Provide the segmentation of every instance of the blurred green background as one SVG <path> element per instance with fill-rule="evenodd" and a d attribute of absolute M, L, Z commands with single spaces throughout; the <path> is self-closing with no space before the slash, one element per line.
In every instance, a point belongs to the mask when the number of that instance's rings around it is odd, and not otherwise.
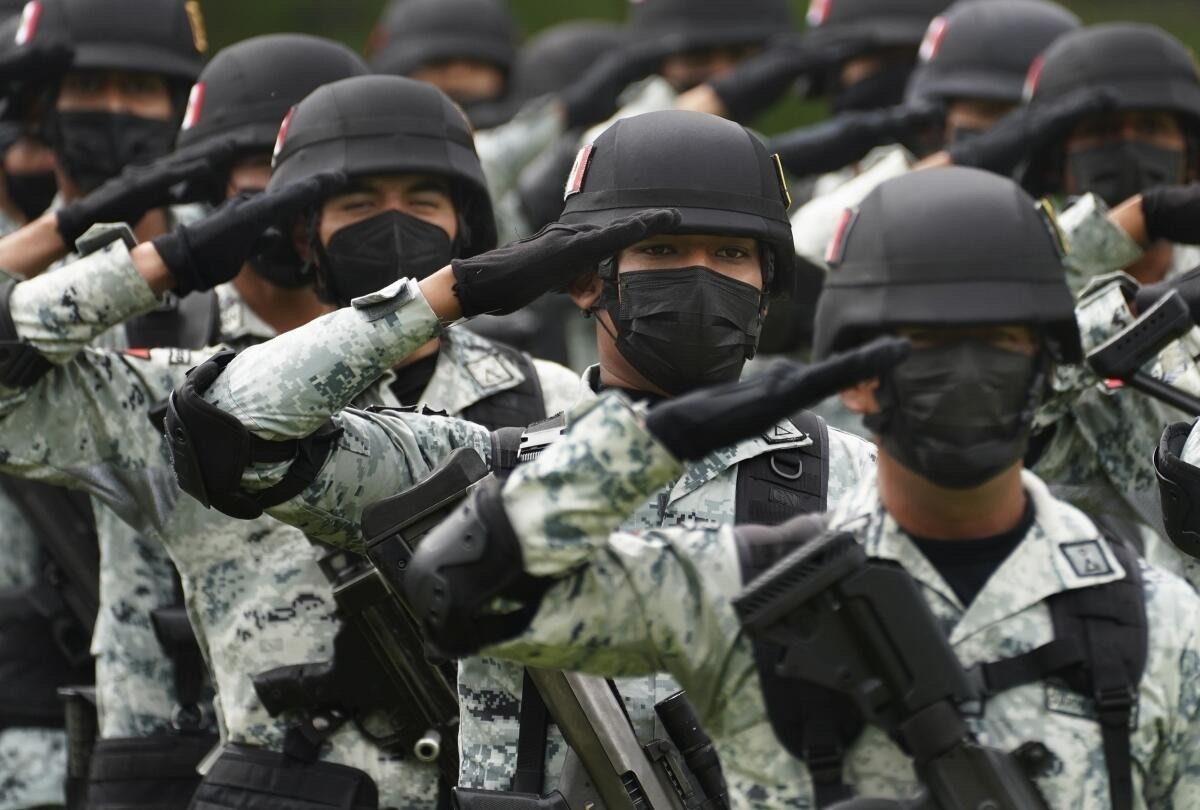
<path fill-rule="evenodd" d="M 357 49 L 363 47 L 386 0 L 201 0 L 207 24 L 210 42 L 214 49 L 256 34 L 284 31 L 306 32 L 336 38 Z M 1134 3 L 1124 0 L 1058 0 L 1089 23 L 1113 20 L 1135 20 L 1156 23 L 1182 39 L 1195 51 L 1200 52 L 1200 0 L 1144 0 Z M 528 36 L 550 25 L 572 18 L 586 17 L 622 20 L 630 0 L 509 0 L 524 35 Z M 755 124 L 769 134 L 823 117 L 823 107 L 792 100 L 781 104 Z M 802 20 L 809 0 L 793 0 L 798 20 Z"/>

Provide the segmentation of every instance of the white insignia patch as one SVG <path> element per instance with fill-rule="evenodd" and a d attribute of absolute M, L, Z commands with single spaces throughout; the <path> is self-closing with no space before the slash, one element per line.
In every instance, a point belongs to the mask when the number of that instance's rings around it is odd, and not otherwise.
<path fill-rule="evenodd" d="M 510 385 L 516 381 L 511 371 L 494 355 L 489 355 L 467 363 L 465 367 L 467 371 L 479 386 L 483 389 L 493 389 Z"/>
<path fill-rule="evenodd" d="M 1095 540 L 1062 544 L 1060 548 L 1078 577 L 1095 577 L 1113 574 L 1114 570 L 1109 562 L 1099 541 Z"/>

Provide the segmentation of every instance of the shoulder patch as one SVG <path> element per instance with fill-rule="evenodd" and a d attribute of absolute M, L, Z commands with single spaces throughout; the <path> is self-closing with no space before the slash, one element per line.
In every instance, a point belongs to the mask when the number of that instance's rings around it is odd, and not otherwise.
<path fill-rule="evenodd" d="M 508 367 L 494 353 L 469 362 L 464 365 L 468 373 L 482 389 L 488 390 L 512 384 L 516 381 L 514 376 Z"/>
<path fill-rule="evenodd" d="M 775 425 L 763 433 L 763 439 L 769 444 L 776 444 L 791 443 L 801 439 L 807 438 L 805 434 L 795 427 L 790 420 L 786 420 Z"/>
<path fill-rule="evenodd" d="M 1076 575 L 1080 577 L 1094 577 L 1112 575 L 1114 571 L 1098 539 L 1078 542 L 1060 544 L 1060 549 L 1070 564 Z"/>

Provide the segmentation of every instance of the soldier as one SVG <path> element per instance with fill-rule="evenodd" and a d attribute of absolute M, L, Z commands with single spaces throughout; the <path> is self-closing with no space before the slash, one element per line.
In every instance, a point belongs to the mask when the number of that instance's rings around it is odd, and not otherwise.
<path fill-rule="evenodd" d="M 1032 194 L 1051 196 L 1060 210 L 1078 198 L 1075 212 L 1064 214 L 1063 223 L 1070 233 L 1078 220 L 1088 219 L 1102 224 L 1107 210 L 1152 187 L 1183 183 L 1195 179 L 1196 164 L 1191 145 L 1200 129 L 1200 78 L 1190 51 L 1172 35 L 1154 26 L 1130 23 L 1116 23 L 1089 27 L 1059 39 L 1031 69 L 1027 89 L 1029 104 L 979 142 L 950 146 L 948 159 L 958 165 L 970 165 L 1005 173 L 1018 172 L 1018 178 Z M 1111 269 L 1124 269 L 1141 282 L 1154 283 L 1167 275 L 1190 270 L 1200 259 L 1196 251 L 1160 242 L 1143 247 L 1134 244 L 1110 224 L 1094 232 L 1080 233 L 1071 240 L 1073 248 L 1089 256 L 1099 250 L 1109 261 L 1091 265 L 1076 259 L 1069 264 L 1072 289 L 1081 290 L 1091 279 Z"/>
<path fill-rule="evenodd" d="M 786 192 L 776 165 L 758 141 L 739 125 L 698 113 L 660 112 L 621 120 L 580 154 L 562 221 L 536 237 L 472 259 L 459 260 L 420 283 L 426 299 L 451 308 L 452 316 L 435 309 L 442 320 L 457 320 L 458 300 L 464 314 L 508 309 L 517 277 L 521 295 L 535 295 L 548 287 L 567 286 L 576 305 L 594 316 L 599 363 L 584 374 L 583 397 L 616 387 L 641 400 L 678 396 L 704 384 L 737 379 L 756 342 L 769 299 L 787 286 L 793 254 L 786 218 Z M 220 366 L 213 363 L 193 376 L 213 382 L 184 389 L 187 430 L 202 431 L 184 451 L 207 470 L 226 438 L 209 433 L 191 409 L 231 415 L 247 427 L 271 425 L 260 438 L 306 440 L 329 420 L 354 441 L 333 446 L 323 466 L 292 469 L 312 480 L 300 496 L 287 501 L 258 491 L 288 472 L 278 466 L 264 476 L 251 465 L 240 487 L 227 477 L 198 488 L 217 506 L 216 487 L 231 487 L 225 503 L 251 499 L 321 542 L 356 549 L 363 541 L 357 526 L 364 506 L 396 491 L 390 469 L 407 469 L 412 448 L 396 439 L 395 415 L 342 410 L 386 367 L 410 355 L 419 336 L 437 334 L 419 301 L 403 302 L 404 287 L 392 287 L 355 301 L 355 310 L 316 322 Z M 758 436 L 700 459 L 628 520 L 631 528 L 670 525 L 682 522 L 779 519 L 838 497 L 871 468 L 870 447 L 805 415 L 799 426 L 784 420 Z M 508 791 L 516 766 L 522 686 L 521 670 L 476 658 L 461 664 L 463 786 Z M 680 220 L 628 249 L 610 249 L 547 273 L 549 245 L 636 226 L 638 216 L 659 220 L 652 207 L 665 202 L 679 206 Z M 619 684 L 642 739 L 655 735 L 654 704 L 678 690 L 671 682 L 640 679 Z M 554 783 L 564 748 L 556 731 L 549 744 L 546 778 Z M 381 324 L 358 313 L 398 306 L 396 323 Z M 279 376 L 325 381 L 302 391 L 279 385 Z M 724 156 L 719 169 L 710 163 L 714 153 Z"/>
<path fill-rule="evenodd" d="M 156 305 L 155 292 L 204 290 L 247 272 L 274 278 L 284 267 L 255 270 L 262 258 L 253 259 L 264 226 L 308 213 L 296 251 L 320 264 L 324 292 L 349 297 L 361 274 L 395 272 L 394 241 L 361 237 L 348 243 L 335 234 L 379 215 L 374 231 L 425 236 L 402 260 L 419 265 L 431 250 L 465 254 L 495 240 L 488 202 L 466 122 L 448 99 L 433 87 L 395 77 L 363 77 L 315 92 L 292 116 L 280 145 L 280 169 L 302 179 L 277 193 L 242 196 L 192 228 L 132 250 L 172 256 L 174 273 L 149 288 L 133 266 L 128 245 L 119 239 L 81 262 L 12 290 L 13 343 L 24 356 L 54 354 L 63 367 L 35 360 L 44 377 L 11 381 L 4 411 L 11 473 L 69 484 L 95 494 L 131 525 L 165 545 L 181 575 L 188 610 L 213 675 L 226 744 L 197 792 L 197 801 L 222 803 L 268 792 L 284 808 L 320 782 L 357 806 L 436 807 L 436 769 L 395 759 L 395 748 L 380 748 L 344 716 L 334 724 L 318 712 L 290 711 L 273 718 L 255 692 L 253 677 L 271 669 L 329 661 L 340 625 L 316 553 L 299 533 L 266 518 L 247 524 L 216 519 L 188 501 L 178 503 L 173 485 L 162 491 L 165 456 L 147 417 L 192 362 L 188 351 L 117 354 L 82 348 L 96 334 Z M 532 365 L 467 336 L 454 344 L 466 366 L 446 365 L 436 377 L 451 406 L 470 407 L 491 396 L 493 411 L 529 412 L 531 399 L 542 408 L 526 419 L 546 416 Z M 217 91 L 226 79 L 249 92 L 247 53 L 215 61 L 204 103 L 195 104 L 197 140 L 233 139 L 249 164 L 215 185 L 232 195 L 255 187 L 246 170 L 264 167 L 253 128 L 230 127 L 242 102 L 257 112 L 281 113 L 288 99 L 275 98 L 267 111 L 252 91 L 226 105 Z M 338 54 L 303 52 L 300 44 L 270 38 L 263 51 L 283 67 L 296 58 L 311 65 L 296 77 L 339 67 Z M 69 430 L 43 402 L 69 402 L 74 397 L 92 402 L 84 428 L 76 412 Z M 311 176 L 308 165 L 344 156 L 356 187 L 339 175 L 335 190 L 328 175 Z M 312 122 L 326 123 L 333 102 L 344 107 L 347 132 L 340 144 Z M 59 467 L 49 468 L 20 439 L 44 436 Z M 434 463 L 454 445 L 441 438 L 450 431 L 427 430 L 429 459 Z M 287 314 L 254 307 L 257 298 L 237 310 L 253 325 Z M 387 380 L 378 391 L 398 405 Z M 577 381 L 562 370 L 572 392 Z M 98 480 L 85 471 L 105 469 Z M 78 443 L 81 429 L 93 439 Z M 409 223 L 395 209 L 409 210 Z M 378 110 L 396 111 L 380 120 Z"/>
<path fill-rule="evenodd" d="M 1169 193 L 1152 192 L 1111 212 L 1099 193 L 1113 199 L 1147 190 L 1152 184 L 1184 182 L 1196 170 L 1188 145 L 1200 120 L 1200 79 L 1190 52 L 1170 34 L 1151 26 L 1123 23 L 1089 27 L 1060 38 L 1030 72 L 1030 103 L 978 138 L 950 146 L 947 155 L 926 161 L 932 166 L 951 161 L 1004 173 L 1018 171 L 1024 186 L 1037 193 L 1049 193 L 1060 208 L 1076 194 L 1083 194 L 1060 217 L 1068 246 L 1068 282 L 1080 295 L 1085 308 L 1107 297 L 1113 300 L 1084 325 L 1085 347 L 1093 349 L 1092 332 L 1107 333 L 1105 321 L 1121 286 L 1136 290 L 1134 279 L 1149 283 L 1195 265 L 1195 250 L 1166 240 L 1167 234 L 1189 239 L 1189 228 L 1167 228 L 1166 222 L 1186 216 L 1188 192 L 1178 205 Z M 1155 446 L 1163 425 L 1179 419 L 1179 413 L 1137 393 L 1117 397 L 1108 386 L 1088 386 L 1086 378 L 1067 384 L 1065 374 L 1054 385 L 1075 390 L 1065 398 L 1050 402 L 1040 415 L 1029 462 L 1058 496 L 1093 514 L 1141 524 L 1161 534 L 1163 525 L 1155 477 L 1146 448 Z M 1194 385 L 1196 347 L 1191 337 L 1162 356 L 1162 372 L 1184 386 Z M 1180 564 L 1149 549 L 1159 565 Z M 1110 176 L 1096 167 L 1100 164 L 1121 170 Z M 1109 274 L 1125 271 L 1115 282 Z"/>
<path fill-rule="evenodd" d="M 160 440 L 145 419 L 155 400 L 168 392 L 171 373 L 182 373 L 190 363 L 186 351 L 142 356 L 89 352 L 54 381 L 43 380 L 40 391 L 18 391 L 5 424 L 50 415 L 38 401 L 43 395 L 61 403 L 85 395 L 94 408 L 73 408 L 70 425 L 42 425 L 24 436 L 40 432 L 53 444 L 66 441 L 51 454 L 61 459 L 78 452 L 114 472 L 130 461 L 140 470 L 126 486 L 103 488 L 102 499 L 152 539 L 167 543 L 181 569 L 193 621 L 221 694 L 222 723 L 233 746 L 241 743 L 281 749 L 292 718 L 272 720 L 253 693 L 252 675 L 278 665 L 328 660 L 337 626 L 327 588 L 311 551 L 299 534 L 266 520 L 251 524 L 215 524 L 201 514 L 179 514 L 171 497 L 160 503 L 155 471 L 161 472 Z M 215 63 L 206 88 L 207 103 L 195 106 L 194 139 L 229 138 L 247 152 L 246 161 L 263 169 L 277 126 L 264 130 L 262 120 L 240 118 L 248 109 L 259 115 L 281 116 L 294 97 L 283 98 L 277 84 L 272 90 L 263 71 L 249 70 L 259 55 L 289 73 L 289 79 L 313 78 L 313 72 L 364 72 L 360 62 L 342 48 L 306 37 L 274 38 L 254 49 L 254 60 L 244 47 Z M 84 263 L 77 270 L 89 278 L 83 289 L 71 275 L 75 268 L 54 273 L 53 287 L 41 290 L 65 308 L 57 317 L 40 322 L 37 286 L 22 290 L 12 304 L 13 318 L 28 326 L 30 317 L 41 323 L 57 323 L 46 343 L 72 357 L 91 335 L 144 309 L 153 300 L 144 289 L 129 289 L 128 266 L 109 258 L 128 249 L 118 243 Z M 370 769 L 378 785 L 364 779 L 364 798 L 378 787 L 388 803 L 431 807 L 436 798 L 432 770 L 398 766 L 351 728 L 338 728 L 321 757 Z M 247 301 L 225 311 L 246 339 L 270 329 L 266 323 L 298 315 L 284 311 L 282 289 L 277 308 L 253 307 Z M 205 797 L 245 794 L 244 769 L 219 759 L 205 785 Z M 64 337 L 62 324 L 72 323 L 79 299 L 106 308 L 104 301 L 115 302 L 109 324 L 90 320 L 73 338 Z M 23 474 L 47 476 L 95 491 L 84 475 L 50 473 L 17 447 L 18 433 L 12 434 L 12 459 Z M 82 418 L 98 433 L 121 437 L 77 445 Z M 229 193 L 252 190 L 256 184 L 243 176 L 230 175 Z M 92 382 L 81 383 L 103 367 L 100 402 L 91 397 Z M 229 265 L 224 279 L 247 271 L 241 259 L 251 253 L 247 246 L 237 262 Z M 229 83 L 245 94 L 227 104 Z M 98 445 L 119 454 L 104 461 Z M 134 409 L 119 407 L 119 401 L 143 403 Z M 242 283 L 227 291 L 238 301 Z M 148 501 L 162 505 L 161 511 L 145 505 Z M 254 86 L 262 88 L 263 96 L 254 95 Z"/>
<path fill-rule="evenodd" d="M 157 805 L 186 806 L 198 781 L 195 765 L 217 743 L 207 673 L 194 640 L 188 638 L 182 592 L 167 552 L 157 538 L 139 535 L 100 501 L 96 507 L 101 555 L 100 611 L 95 636 L 100 739 L 93 754 L 88 799 L 92 806 L 131 801 L 135 791 Z M 208 151 L 218 158 L 193 163 L 208 170 L 201 176 L 186 165 L 189 197 L 215 205 L 232 196 L 263 191 L 269 178 L 270 158 L 280 121 L 291 106 L 323 83 L 368 72 L 365 63 L 347 48 L 323 39 L 300 35 L 274 35 L 249 39 L 218 52 L 194 85 L 177 144 L 194 155 Z M 161 346 L 196 348 L 217 344 L 245 347 L 325 312 L 327 307 L 312 290 L 312 279 L 286 240 L 276 239 L 274 251 L 259 251 L 232 281 L 209 293 L 198 293 L 122 324 L 129 344 L 140 349 Z M 131 178 L 125 174 L 108 183 L 106 199 L 84 198 L 93 207 L 85 219 L 136 219 L 154 192 L 148 187 L 183 178 L 169 158 Z"/>
<path fill-rule="evenodd" d="M 1200 707 L 1193 687 L 1200 665 L 1200 600 L 1185 582 L 1140 561 L 1122 542 L 1106 535 L 1084 514 L 1055 498 L 1020 462 L 1046 375 L 1083 355 L 1057 238 L 1030 198 L 1009 179 L 973 170 L 949 169 L 889 180 L 867 197 L 837 248 L 838 262 L 818 315 L 817 352 L 822 356 L 884 332 L 909 336 L 912 356 L 877 379 L 842 392 L 869 424 L 879 445 L 878 473 L 834 507 L 823 523 L 856 539 L 865 556 L 903 567 L 928 610 L 927 639 L 941 640 L 950 672 L 930 673 L 928 660 L 907 665 L 922 684 L 972 667 L 976 685 L 956 688 L 958 743 L 1021 753 L 1007 787 L 1031 778 L 1048 807 L 1166 807 L 1187 804 L 1200 788 L 1195 738 L 1200 731 Z M 422 541 L 406 575 L 406 588 L 438 647 L 462 653 L 477 649 L 522 661 L 616 677 L 668 667 L 688 690 L 721 755 L 734 808 L 821 807 L 852 793 L 899 800 L 912 797 L 930 759 L 930 741 L 943 722 L 898 729 L 910 746 L 906 753 L 885 732 L 886 718 L 839 706 L 830 692 L 788 675 L 806 660 L 780 657 L 792 634 L 765 639 L 735 611 L 734 599 L 765 561 L 799 547 L 824 529 L 806 517 L 773 529 L 710 527 L 610 533 L 644 498 L 706 448 L 711 432 L 735 431 L 764 395 L 753 381 L 642 412 L 610 397 L 576 411 L 569 439 L 515 472 L 506 485 L 482 484 L 459 512 Z M 857 706 L 872 706 L 895 681 L 890 674 L 867 685 L 839 683 L 838 675 L 858 671 L 849 658 L 832 662 L 829 686 L 860 689 Z M 851 616 L 865 597 L 885 611 L 886 597 L 861 593 L 842 605 Z M 901 658 L 919 634 L 888 642 Z M 816 632 L 812 613 L 803 613 L 796 632 Z M 507 626 L 492 610 L 521 611 Z M 944 785 L 927 784 L 940 807 Z M 987 796 L 997 785 L 969 784 Z M 1011 806 L 1035 806 L 1029 794 Z M 809 580 L 832 572 L 811 567 Z"/>
<path fill-rule="evenodd" d="M 198 3 L 189 5 L 166 0 L 140 0 L 132 5 L 111 0 L 39 0 L 26 6 L 16 40 L 18 47 L 13 59 L 37 67 L 38 90 L 45 103 L 43 124 L 56 158 L 61 203 L 74 203 L 132 164 L 147 164 L 171 151 L 184 111 L 188 90 L 201 69 L 207 40 Z M 26 277 L 37 274 L 67 255 L 83 232 L 69 215 L 66 223 L 52 210 L 0 241 L 0 267 Z M 140 239 L 168 231 L 179 216 L 157 208 L 133 224 Z"/>
<path fill-rule="evenodd" d="M 798 254 L 817 267 L 824 268 L 824 253 L 844 209 L 857 205 L 877 184 L 906 172 L 932 149 L 923 152 L 917 147 L 922 128 L 938 121 L 944 129 L 937 140 L 950 144 L 988 129 L 1022 101 L 1026 76 L 1035 59 L 1059 37 L 1081 26 L 1077 17 L 1055 3 L 1044 0 L 1019 0 L 1009 3 L 993 3 L 988 0 L 967 0 L 955 4 L 931 22 L 920 50 L 919 65 L 909 82 L 903 106 L 870 113 L 836 117 L 825 125 L 776 138 L 771 145 L 779 149 L 786 168 L 799 176 L 838 170 L 874 150 L 869 167 L 843 185 L 809 201 L 791 216 Z"/>
<path fill-rule="evenodd" d="M 515 110 L 501 103 L 509 93 L 510 76 L 517 56 L 516 24 L 504 0 L 397 0 L 387 7 L 373 35 L 371 65 L 375 72 L 409 77 L 432 84 L 465 109 L 476 128 L 486 129 L 503 123 Z"/>
<path fill-rule="evenodd" d="M 7 114 L 24 124 L 36 120 L 54 150 L 58 188 L 65 199 L 75 200 L 135 159 L 148 161 L 170 150 L 189 85 L 200 69 L 205 45 L 202 19 L 187 14 L 182 4 L 150 1 L 128 4 L 47 1 L 27 4 L 17 24 L 7 29 L 13 38 L 4 55 L 5 78 L 20 88 L 9 99 Z M 40 546 L 24 564 L 38 569 L 37 581 L 8 601 L 7 631 L 28 633 L 27 643 L 14 645 L 14 666 L 23 666 L 29 675 L 7 690 L 16 713 L 58 726 L 63 722 L 54 687 L 92 682 L 87 642 L 92 630 L 94 602 L 84 611 L 65 611 L 63 602 L 75 605 L 77 592 L 95 593 L 95 569 L 67 572 L 52 545 L 74 546 L 71 552 L 94 561 L 96 538 L 87 525 L 91 518 L 88 502 L 41 495 L 6 479 L 3 496 L 16 557 L 20 555 L 20 537 L 29 533 L 26 523 L 38 526 Z M 0 802 L 21 806 L 62 803 L 64 750 L 61 732 L 12 731 L 3 742 L 4 776 Z M 0 247 L 0 265 L 12 272 L 38 272 L 65 254 L 71 243 L 58 230 L 55 214 L 47 214 L 25 226 L 18 249 Z M 27 137 L 5 159 L 12 169 L 23 159 L 37 164 Z M 159 214 L 144 226 L 162 228 L 169 222 Z M 156 564 L 148 561 L 132 570 L 140 575 Z M 51 529 L 45 522 L 52 512 L 61 522 Z M 44 209 L 45 198 L 30 205 Z M 25 725 L 17 718 L 4 724 Z"/>

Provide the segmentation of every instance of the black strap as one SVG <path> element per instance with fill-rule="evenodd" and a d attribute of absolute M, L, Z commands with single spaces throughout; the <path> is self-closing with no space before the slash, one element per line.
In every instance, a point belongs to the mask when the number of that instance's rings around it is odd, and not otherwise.
<path fill-rule="evenodd" d="M 207 671 L 199 645 L 186 612 L 181 580 L 173 569 L 174 589 L 174 600 L 172 604 L 153 610 L 150 618 L 163 653 L 172 661 L 176 706 L 172 722 L 177 731 L 193 733 L 205 731 L 210 713 L 206 711 L 204 690 Z"/>
<path fill-rule="evenodd" d="M 779 525 L 800 514 L 824 512 L 827 508 L 828 492 L 828 427 L 820 417 L 804 411 L 792 420 L 796 428 L 813 440 L 810 445 L 798 448 L 787 448 L 765 453 L 742 462 L 738 466 L 735 502 L 735 520 L 736 524 Z"/>
<path fill-rule="evenodd" d="M 544 395 L 534 362 L 529 355 L 500 343 L 491 343 L 495 351 L 517 366 L 524 378 L 520 384 L 510 389 L 496 393 L 462 410 L 460 417 L 493 430 L 508 427 L 525 427 L 547 417 Z"/>
<path fill-rule="evenodd" d="M 538 795 L 543 793 L 545 778 L 545 760 L 549 722 L 549 713 L 543 697 L 526 668 L 524 672 L 519 720 L 519 735 L 517 747 L 517 764 L 511 787 L 511 792 Z"/>

